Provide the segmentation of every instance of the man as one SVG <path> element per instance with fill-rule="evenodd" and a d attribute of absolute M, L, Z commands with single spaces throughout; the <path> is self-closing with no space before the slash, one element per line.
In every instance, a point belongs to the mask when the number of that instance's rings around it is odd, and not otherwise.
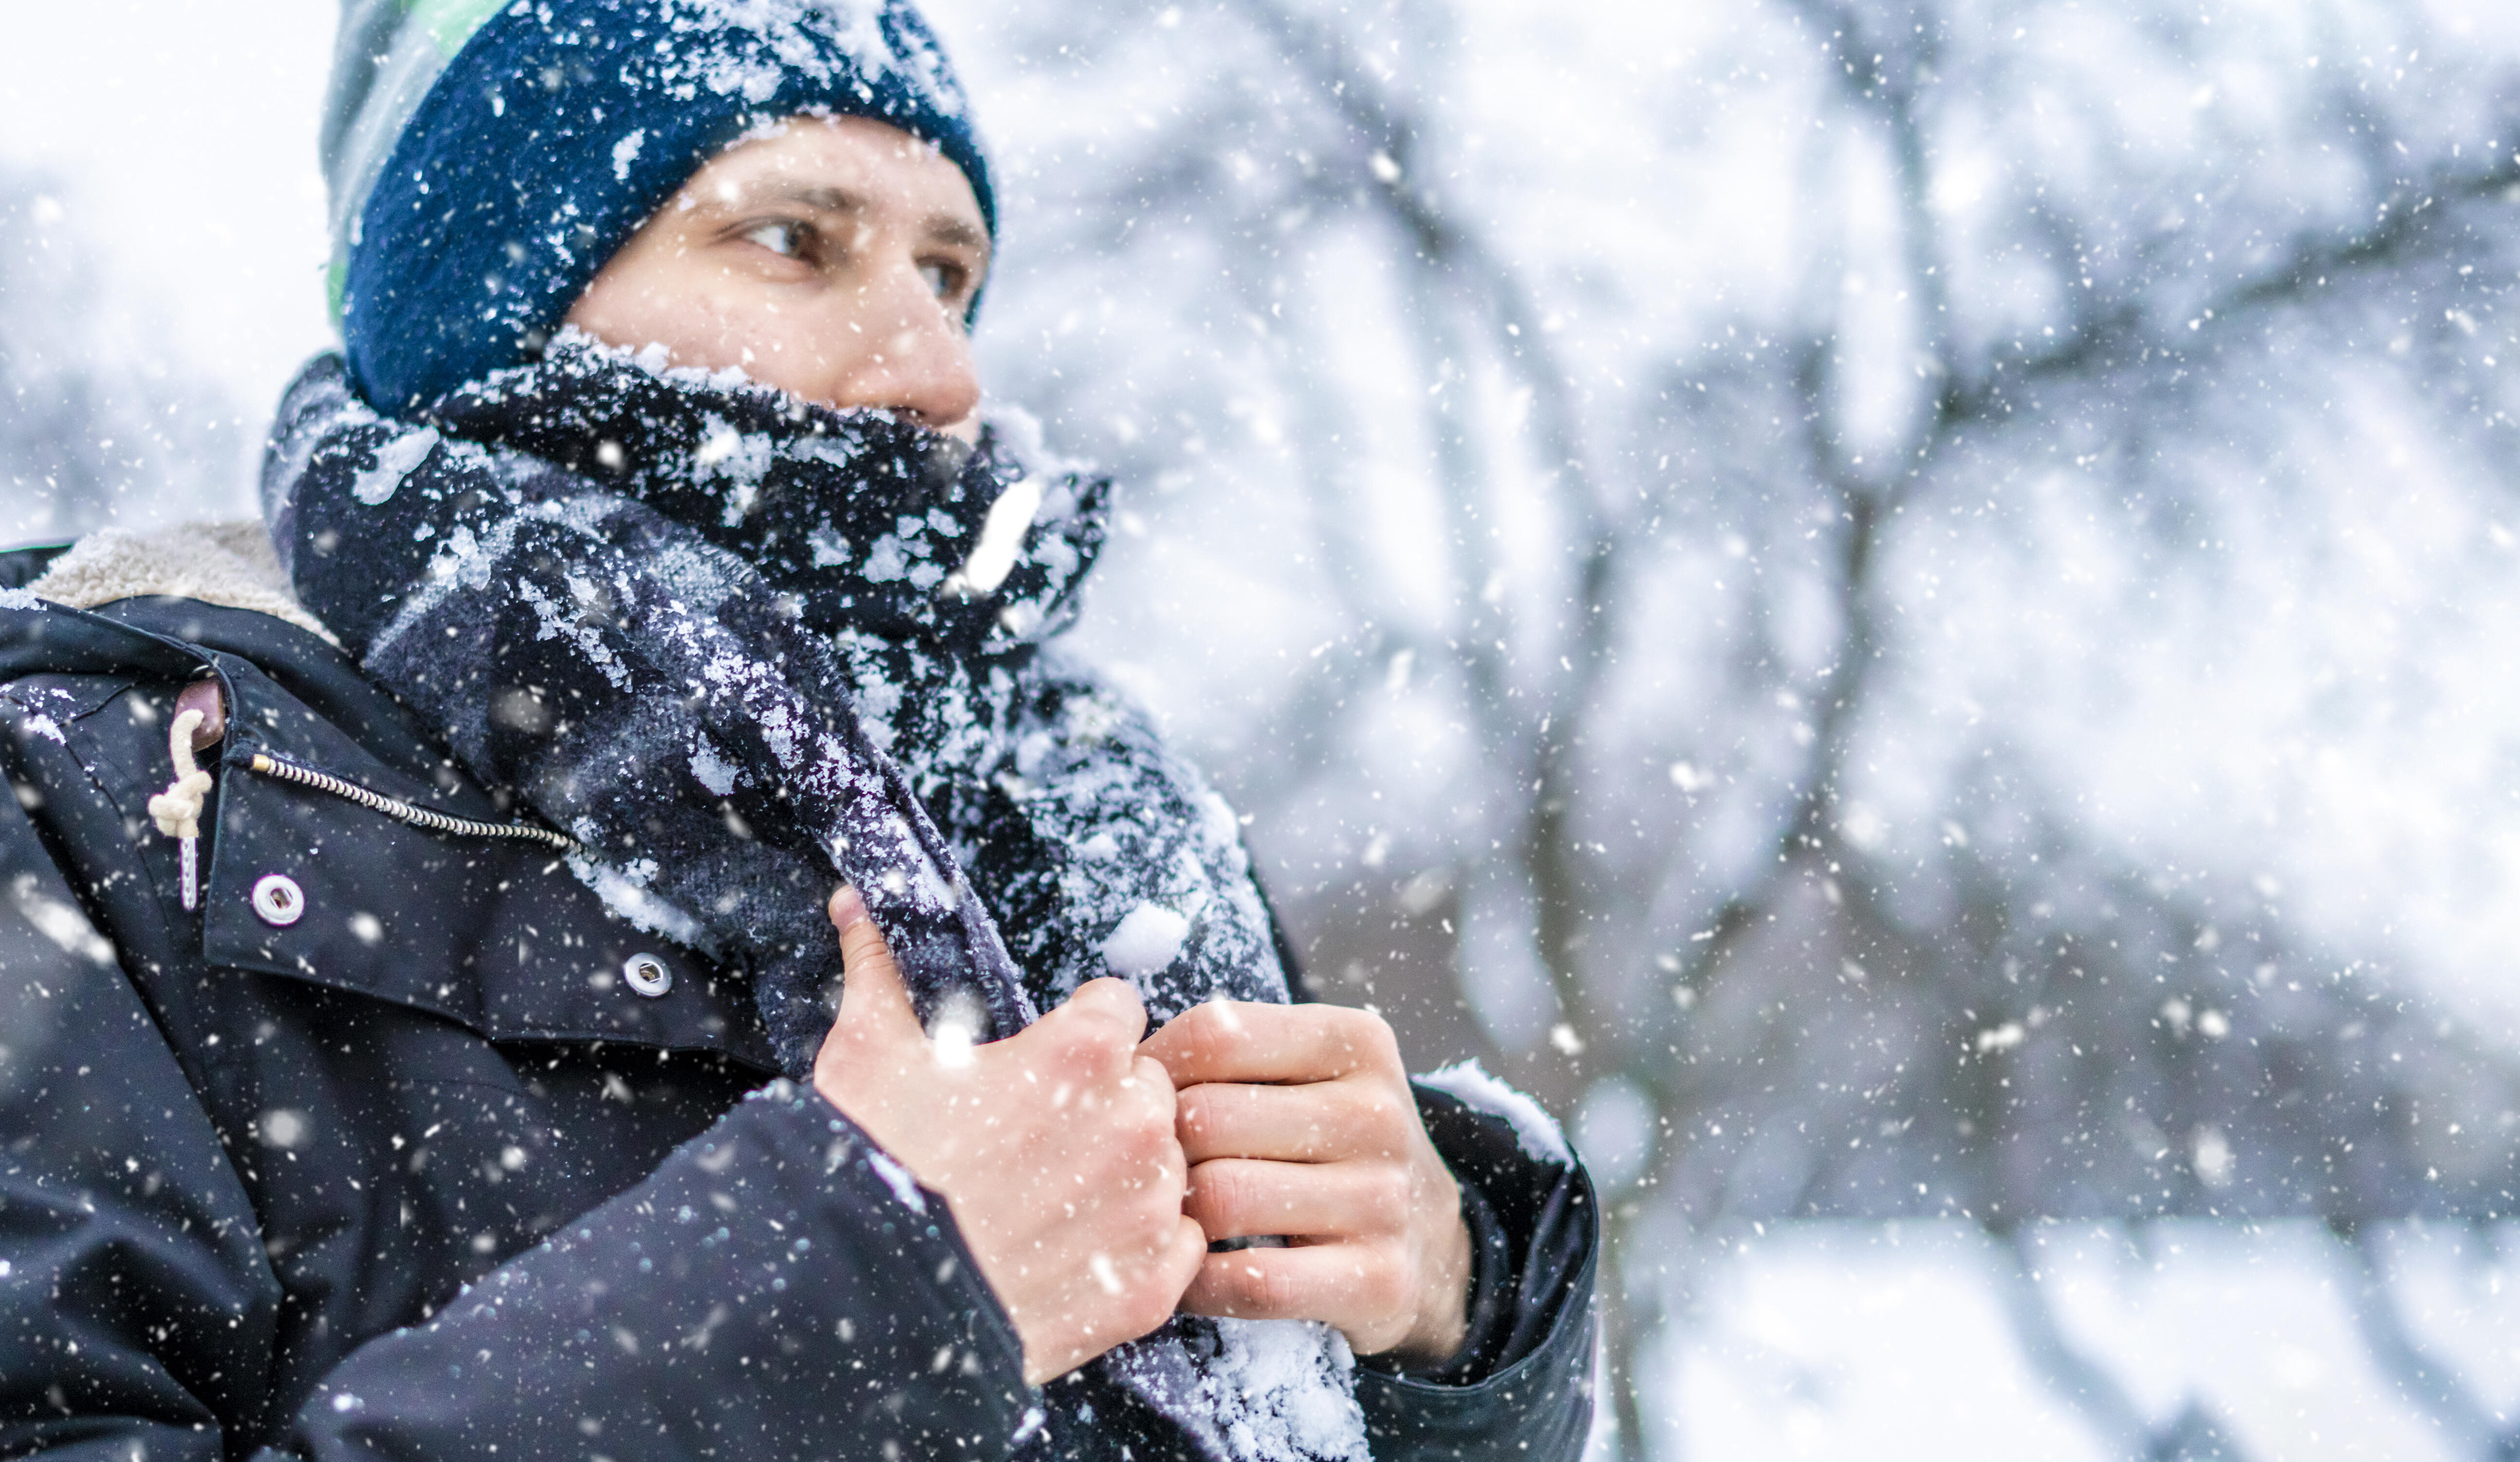
<path fill-rule="evenodd" d="M 284 404 L 265 477 L 270 539 L 96 540 L 22 569 L 0 658 L 20 816 L 0 839 L 16 927 L 0 949 L 7 1166 L 0 1170 L 0 1378 L 11 1452 L 77 1445 L 293 1453 L 1313 1458 L 1572 1454 L 1586 1424 L 1594 1220 L 1585 1179 L 1560 1140 L 1470 1073 L 1413 1091 L 1378 1019 L 1286 1000 L 1279 941 L 1221 801 L 1055 642 L 1101 537 L 1102 483 L 1035 470 L 982 424 L 968 337 L 996 241 L 987 166 L 940 50 L 906 6 L 711 0 L 558 0 L 510 6 L 353 4 L 344 22 L 331 148 L 345 354 L 313 365 Z"/>

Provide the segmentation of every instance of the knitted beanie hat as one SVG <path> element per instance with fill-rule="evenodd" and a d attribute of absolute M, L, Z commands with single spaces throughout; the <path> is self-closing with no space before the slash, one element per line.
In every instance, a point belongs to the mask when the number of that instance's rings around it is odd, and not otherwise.
<path fill-rule="evenodd" d="M 966 173 L 992 235 L 998 225 L 988 168 L 959 85 L 935 37 L 908 0 L 344 0 L 321 147 L 332 202 L 334 306 L 354 384 L 379 410 L 404 412 L 536 352 L 606 261 L 702 163 L 750 132 L 803 114 L 876 117 L 930 143 Z"/>

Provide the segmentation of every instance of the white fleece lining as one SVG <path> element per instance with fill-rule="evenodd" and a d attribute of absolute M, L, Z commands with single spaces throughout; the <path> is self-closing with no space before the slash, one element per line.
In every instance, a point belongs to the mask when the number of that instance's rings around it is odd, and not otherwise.
<path fill-rule="evenodd" d="M 222 523 L 192 523 L 146 530 L 105 526 L 81 538 L 25 588 L 40 598 L 72 608 L 89 609 L 129 597 L 169 596 L 266 614 L 313 633 L 338 647 L 338 638 L 295 600 L 261 521 L 248 519 Z"/>

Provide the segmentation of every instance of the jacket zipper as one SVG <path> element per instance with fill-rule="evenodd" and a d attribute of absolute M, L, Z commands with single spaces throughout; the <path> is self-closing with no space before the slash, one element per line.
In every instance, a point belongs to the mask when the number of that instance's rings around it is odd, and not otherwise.
<path fill-rule="evenodd" d="M 257 753 L 247 763 L 257 774 L 331 794 L 408 824 L 428 830 L 464 836 L 537 843 L 566 851 L 579 850 L 578 841 L 554 830 L 522 824 L 498 824 L 446 816 L 391 798 L 332 775 Z"/>

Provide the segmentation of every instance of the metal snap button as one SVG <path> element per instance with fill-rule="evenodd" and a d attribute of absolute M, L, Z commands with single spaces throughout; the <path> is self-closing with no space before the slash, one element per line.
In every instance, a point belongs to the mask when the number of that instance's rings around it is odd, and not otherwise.
<path fill-rule="evenodd" d="M 673 979 L 671 969 L 657 956 L 652 953 L 640 953 L 632 956 L 624 963 L 624 975 L 631 988 L 640 995 L 651 998 L 662 997 L 671 990 Z"/>
<path fill-rule="evenodd" d="M 253 887 L 250 896 L 251 905 L 257 916 L 271 926 L 285 928 L 298 922 L 305 912 L 306 900 L 300 886 L 286 875 L 273 874 L 261 878 Z"/>

